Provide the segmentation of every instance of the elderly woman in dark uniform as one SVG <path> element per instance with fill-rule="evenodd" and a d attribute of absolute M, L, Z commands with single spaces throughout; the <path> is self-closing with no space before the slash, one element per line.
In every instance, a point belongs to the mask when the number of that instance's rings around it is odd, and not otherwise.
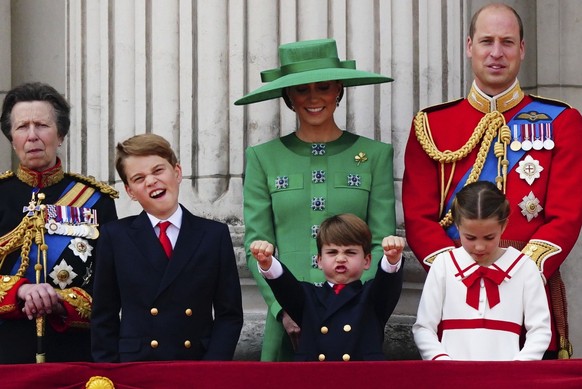
<path fill-rule="evenodd" d="M 10 90 L 5 97 L 0 118 L 2 131 L 10 142 L 20 163 L 15 171 L 7 171 L 0 176 L 0 363 L 34 363 L 48 361 L 90 361 L 89 321 L 91 314 L 91 292 L 93 277 L 96 240 L 99 235 L 99 225 L 117 218 L 114 200 L 118 193 L 112 188 L 91 178 L 73 173 L 65 173 L 57 152 L 69 130 L 70 123 L 68 102 L 51 86 L 40 83 L 27 83 Z"/>

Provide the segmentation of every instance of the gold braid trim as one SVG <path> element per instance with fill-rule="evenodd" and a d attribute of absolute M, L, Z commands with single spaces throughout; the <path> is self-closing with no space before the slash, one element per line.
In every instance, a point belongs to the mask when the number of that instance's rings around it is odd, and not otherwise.
<path fill-rule="evenodd" d="M 25 216 L 19 225 L 14 229 L 4 236 L 0 237 L 0 266 L 1 268 L 7 255 L 15 251 L 20 247 L 21 249 L 21 264 L 15 276 L 19 278 L 23 277 L 29 265 L 29 255 L 32 242 L 34 237 L 37 235 L 35 230 L 37 214 L 31 217 Z"/>
<path fill-rule="evenodd" d="M 14 172 L 10 171 L 3 172 L 5 173 L 0 174 L 0 180 L 2 180 L 10 178 L 14 176 Z"/>
<path fill-rule="evenodd" d="M 563 250 L 558 246 L 546 241 L 536 240 L 532 240 L 521 250 L 523 253 L 533 259 L 538 268 L 540 272 L 543 272 L 543 264 L 545 260 L 549 257 L 555 255 Z"/>
<path fill-rule="evenodd" d="M 92 298 L 87 292 L 82 289 L 77 287 L 72 287 L 74 288 L 64 289 L 65 290 L 55 289 L 55 290 L 60 297 L 65 301 L 75 308 L 81 318 L 86 319 L 90 319 L 91 315 L 91 308 Z"/>
<path fill-rule="evenodd" d="M 7 276 L 2 276 L 2 278 L 0 281 L 0 302 L 2 301 L 7 294 L 10 289 L 20 280 L 20 277 L 5 275 Z M 7 310 L 12 312 L 12 309 Z M 2 312 L 0 309 L 0 313 Z"/>
<path fill-rule="evenodd" d="M 17 305 L 13 304 L 9 304 L 11 305 L 5 305 L 0 307 L 0 314 L 9 312 L 13 312 L 17 309 Z"/>
<path fill-rule="evenodd" d="M 119 198 L 119 192 L 112 187 L 106 183 L 97 180 L 93 177 L 89 176 L 86 176 L 76 173 L 69 172 L 64 175 L 69 176 L 92 186 L 96 187 L 100 192 L 110 196 L 111 198 L 115 199 Z"/>
<path fill-rule="evenodd" d="M 479 142 L 481 143 L 475 162 L 465 185 L 472 183 L 478 180 L 484 165 L 487 154 L 499 130 L 499 140 L 494 149 L 495 153 L 499 160 L 498 167 L 497 187 L 505 192 L 505 185 L 508 162 L 506 156 L 507 145 L 511 139 L 510 129 L 506 125 L 504 116 L 500 112 L 496 111 L 485 114 L 477 125 L 468 141 L 462 147 L 455 151 L 446 150 L 441 152 L 434 142 L 428 121 L 428 115 L 423 111 L 419 111 L 414 120 L 415 133 L 420 145 L 430 158 L 440 163 L 442 172 L 444 172 L 444 165 L 451 162 L 454 166 L 446 185 L 445 184 L 444 173 L 441 177 L 441 193 L 440 208 L 442 212 L 454 171 L 454 167 L 456 162 L 466 157 L 472 152 Z M 444 229 L 452 224 L 452 217 L 450 209 L 439 223 Z"/>
<path fill-rule="evenodd" d="M 437 256 L 441 254 L 442 253 L 447 252 L 455 248 L 453 247 L 447 247 L 430 254 L 422 262 L 429 266 L 433 266 L 432 265 Z"/>

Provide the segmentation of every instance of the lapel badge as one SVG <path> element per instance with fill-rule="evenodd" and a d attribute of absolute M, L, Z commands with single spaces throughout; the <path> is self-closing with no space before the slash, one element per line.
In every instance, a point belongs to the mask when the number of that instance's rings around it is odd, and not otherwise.
<path fill-rule="evenodd" d="M 536 178 L 540 178 L 540 172 L 545 169 L 540 165 L 538 160 L 533 159 L 529 154 L 524 160 L 519 162 L 519 167 L 516 168 L 516 172 L 520 173 L 520 178 L 526 181 L 530 185 L 532 185 Z"/>
<path fill-rule="evenodd" d="M 286 176 L 277 176 L 275 180 L 275 183 L 276 189 L 287 189 L 288 185 L 288 177 Z"/>
<path fill-rule="evenodd" d="M 312 255 L 311 258 L 311 267 L 314 269 L 318 269 L 318 262 L 317 260 L 318 256 L 316 255 Z"/>
<path fill-rule="evenodd" d="M 325 171 L 323 170 L 313 170 L 312 173 L 312 182 L 315 183 L 324 183 L 326 178 L 325 175 Z"/>
<path fill-rule="evenodd" d="M 361 184 L 361 179 L 359 175 L 357 174 L 348 174 L 347 178 L 347 182 L 348 186 L 354 186 L 359 187 Z"/>
<path fill-rule="evenodd" d="M 365 153 L 363 152 L 359 152 L 354 158 L 358 166 L 362 163 L 366 162 L 368 159 Z"/>
<path fill-rule="evenodd" d="M 312 149 L 311 151 L 313 156 L 320 156 L 325 155 L 326 149 L 326 144 L 323 143 L 319 144 L 314 143 L 313 145 L 312 143 Z"/>
<path fill-rule="evenodd" d="M 544 209 L 540 204 L 539 199 L 536 198 L 534 194 L 530 191 L 528 195 L 523 197 L 522 201 L 518 204 L 521 209 L 521 213 L 526 217 L 529 223 L 533 218 L 538 216 L 539 212 L 540 212 Z"/>
<path fill-rule="evenodd" d="M 319 231 L 319 225 L 312 225 L 311 228 L 311 236 L 314 240 L 316 238 Z"/>
<path fill-rule="evenodd" d="M 323 211 L 325 208 L 325 199 L 322 197 L 313 197 L 311 204 L 311 209 L 314 211 Z"/>

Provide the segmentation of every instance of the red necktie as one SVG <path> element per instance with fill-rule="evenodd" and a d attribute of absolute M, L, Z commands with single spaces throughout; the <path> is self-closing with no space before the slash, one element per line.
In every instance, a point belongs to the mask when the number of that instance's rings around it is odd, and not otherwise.
<path fill-rule="evenodd" d="M 342 289 L 347 285 L 344 284 L 334 284 L 332 287 L 333 291 L 334 289 L 335 294 L 339 294 Z"/>
<path fill-rule="evenodd" d="M 159 222 L 158 226 L 159 226 L 160 230 L 159 239 L 162 246 L 168 258 L 170 258 L 172 253 L 172 245 L 170 240 L 166 232 L 167 228 L 171 225 L 171 222 L 167 221 L 163 221 L 165 222 Z"/>
<path fill-rule="evenodd" d="M 462 281 L 467 287 L 466 303 L 472 307 L 478 310 L 479 302 L 480 284 L 479 280 L 483 277 L 487 298 L 491 309 L 500 302 L 500 297 L 498 287 L 505 278 L 506 274 L 498 270 L 488 268 L 480 266 L 478 269 Z"/>

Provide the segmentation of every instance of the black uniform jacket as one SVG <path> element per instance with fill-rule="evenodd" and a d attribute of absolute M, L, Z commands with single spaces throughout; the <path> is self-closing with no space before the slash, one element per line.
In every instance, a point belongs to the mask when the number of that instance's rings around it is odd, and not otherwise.
<path fill-rule="evenodd" d="M 39 191 L 45 195 L 42 204 L 50 205 L 56 203 L 71 185 L 79 182 L 100 192 L 105 186 L 99 184 L 93 179 L 76 175 L 63 174 L 61 169 L 54 169 L 54 174 L 49 175 L 48 184 L 40 189 L 22 181 L 15 175 L 5 175 L 0 181 L 0 236 L 7 234 L 21 222 L 24 215 L 22 208 L 28 206 L 33 191 Z M 25 318 L 4 320 L 0 306 L 0 363 L 34 363 L 37 344 L 35 321 Z M 44 339 L 44 348 L 47 362 L 84 361 L 91 361 L 89 325 L 87 321 L 57 333 L 47 321 Z M 45 232 L 45 241 L 49 248 L 49 261 L 56 265 L 65 264 L 71 267 L 65 274 L 76 274 L 70 283 L 63 286 L 68 290 L 73 287 L 80 288 L 90 296 L 92 291 L 97 241 L 93 239 L 84 239 L 88 245 L 90 255 L 84 258 L 77 255 L 70 245 L 64 245 L 55 257 L 51 248 L 56 237 Z M 102 193 L 98 201 L 90 208 L 95 211 L 99 224 L 118 219 L 113 198 L 118 194 L 110 188 L 109 194 Z M 0 268 L 0 276 L 15 275 L 14 268 L 20 264 L 20 249 L 8 255 Z M 50 275 L 54 270 L 54 265 L 47 269 L 47 282 L 57 289 L 62 289 Z M 33 244 L 30 250 L 37 251 L 37 246 Z M 69 236 L 70 241 L 74 240 L 75 236 Z M 31 262 L 30 268 L 36 263 Z M 70 294 L 76 298 L 80 296 Z"/>

